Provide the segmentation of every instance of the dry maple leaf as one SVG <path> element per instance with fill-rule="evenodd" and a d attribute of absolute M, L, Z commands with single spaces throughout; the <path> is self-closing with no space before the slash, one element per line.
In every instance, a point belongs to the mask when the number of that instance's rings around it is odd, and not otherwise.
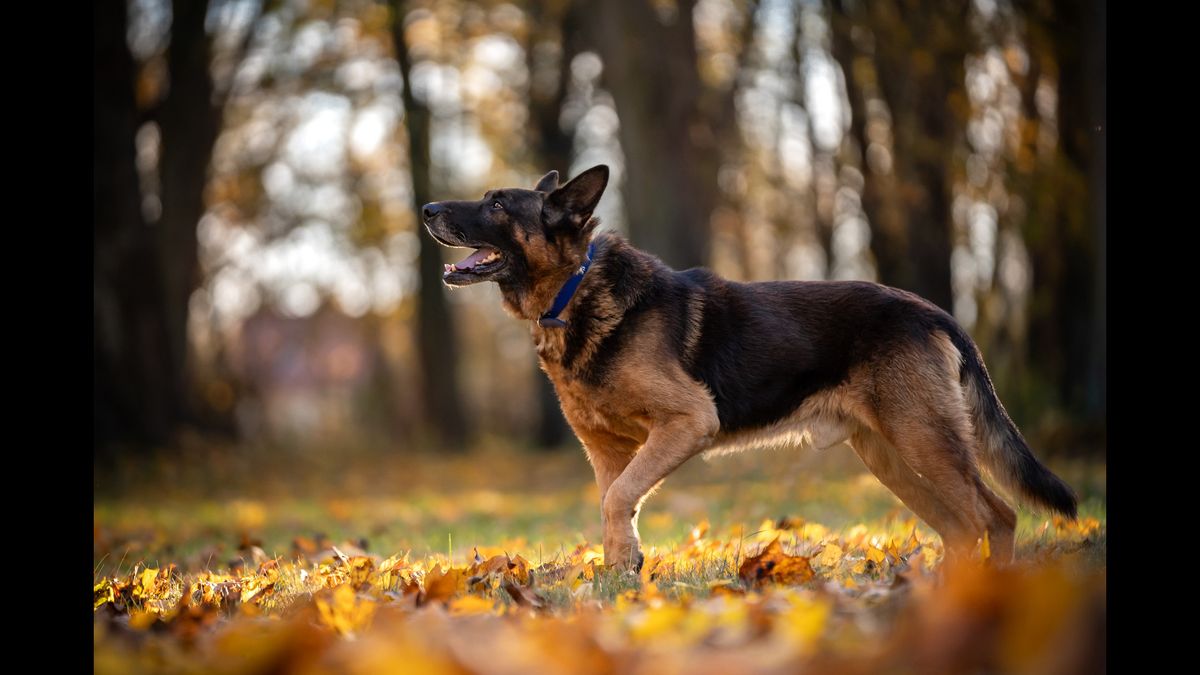
<path fill-rule="evenodd" d="M 430 602 L 440 601 L 444 602 L 455 596 L 465 585 L 466 577 L 462 568 L 451 568 L 443 573 L 440 565 L 436 565 L 433 569 L 428 572 L 424 581 L 424 596 L 419 604 L 423 605 Z"/>
<path fill-rule="evenodd" d="M 506 576 L 502 583 L 502 587 L 514 601 L 518 605 L 524 607 L 530 607 L 534 609 L 541 609 L 546 605 L 545 600 L 536 593 L 532 588 L 519 585 Z"/>
<path fill-rule="evenodd" d="M 528 584 L 530 580 L 530 565 L 528 561 L 518 554 L 511 558 L 509 566 L 508 574 L 517 580 L 520 584 Z"/>
<path fill-rule="evenodd" d="M 739 578 L 748 585 L 757 585 L 765 581 L 770 581 L 783 584 L 800 584 L 812 580 L 814 573 L 807 558 L 802 556 L 791 556 L 784 552 L 777 537 L 757 555 L 746 559 L 739 568 Z"/>
<path fill-rule="evenodd" d="M 374 602 L 368 598 L 358 596 L 350 586 L 340 586 L 335 589 L 321 591 L 314 599 L 322 623 L 343 635 L 349 635 L 369 625 L 376 608 Z"/>

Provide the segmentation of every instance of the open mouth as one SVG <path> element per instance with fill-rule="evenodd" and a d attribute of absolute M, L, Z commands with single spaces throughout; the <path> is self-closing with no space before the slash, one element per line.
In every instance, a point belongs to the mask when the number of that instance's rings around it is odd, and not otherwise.
<path fill-rule="evenodd" d="M 475 250 L 470 256 L 459 262 L 445 264 L 443 278 L 448 283 L 458 283 L 478 281 L 501 268 L 504 263 L 504 258 L 498 250 L 487 246 L 483 246 Z"/>

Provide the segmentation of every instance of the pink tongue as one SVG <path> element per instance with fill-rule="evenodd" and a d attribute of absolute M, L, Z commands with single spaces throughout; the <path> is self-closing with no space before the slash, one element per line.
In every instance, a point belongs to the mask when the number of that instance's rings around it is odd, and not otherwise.
<path fill-rule="evenodd" d="M 455 264 L 454 267 L 459 270 L 464 270 L 472 268 L 491 253 L 493 249 L 481 248 L 465 259 Z"/>

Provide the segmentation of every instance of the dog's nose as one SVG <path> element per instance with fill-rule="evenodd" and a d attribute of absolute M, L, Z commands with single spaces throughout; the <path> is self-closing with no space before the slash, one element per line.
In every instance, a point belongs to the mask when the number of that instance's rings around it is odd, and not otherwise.
<path fill-rule="evenodd" d="M 425 204 L 422 208 L 422 213 L 425 220 L 429 220 L 439 213 L 445 210 L 445 207 L 438 202 Z"/>

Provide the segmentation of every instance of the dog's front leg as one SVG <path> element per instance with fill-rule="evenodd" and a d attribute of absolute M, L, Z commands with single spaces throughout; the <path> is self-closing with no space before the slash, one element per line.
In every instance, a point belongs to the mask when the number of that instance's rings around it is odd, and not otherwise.
<path fill-rule="evenodd" d="M 603 514 L 604 501 L 610 487 L 626 468 L 637 451 L 637 443 L 631 439 L 595 429 L 581 429 L 576 432 L 583 444 L 589 460 L 593 468 L 599 492 L 603 531 L 607 531 Z"/>
<path fill-rule="evenodd" d="M 637 526 L 637 519 L 642 503 L 664 478 L 688 459 L 708 447 L 719 426 L 715 408 L 708 406 L 692 413 L 672 414 L 653 426 L 644 445 L 611 485 L 603 497 L 604 551 L 606 563 L 626 569 L 639 569 L 642 563 Z"/>

